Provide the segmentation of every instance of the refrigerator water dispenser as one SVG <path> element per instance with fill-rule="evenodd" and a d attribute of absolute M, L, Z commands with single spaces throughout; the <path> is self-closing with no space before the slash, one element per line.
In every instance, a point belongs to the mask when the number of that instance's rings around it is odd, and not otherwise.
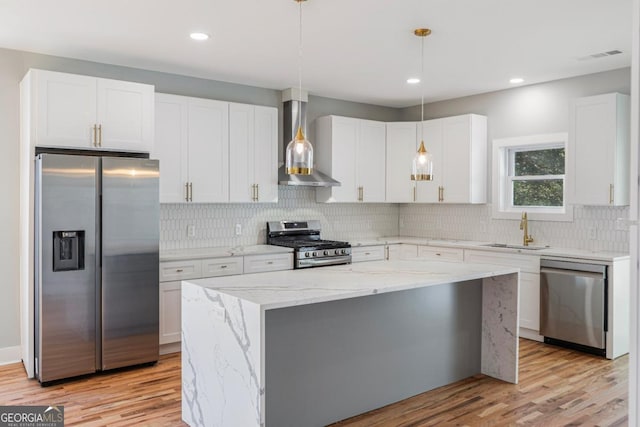
<path fill-rule="evenodd" d="M 63 271 L 84 270 L 84 248 L 85 230 L 79 230 L 77 231 L 53 231 L 53 271 Z"/>

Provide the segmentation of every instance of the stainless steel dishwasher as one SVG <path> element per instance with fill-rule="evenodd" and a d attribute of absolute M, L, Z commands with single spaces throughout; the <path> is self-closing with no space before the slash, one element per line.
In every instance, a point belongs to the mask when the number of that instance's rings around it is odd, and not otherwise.
<path fill-rule="evenodd" d="M 543 259 L 540 263 L 540 332 L 546 343 L 570 347 L 604 356 L 606 352 L 607 310 L 607 265 Z"/>

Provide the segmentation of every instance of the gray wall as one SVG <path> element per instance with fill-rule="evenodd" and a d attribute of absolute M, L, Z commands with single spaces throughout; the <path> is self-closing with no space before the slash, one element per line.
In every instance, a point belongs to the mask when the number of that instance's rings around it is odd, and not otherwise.
<path fill-rule="evenodd" d="M 281 115 L 281 90 L 267 89 L 117 66 L 5 49 L 0 49 L 0 134 L 2 153 L 0 157 L 0 198 L 3 202 L 3 208 L 0 214 L 0 231 L 4 244 L 0 246 L 0 270 L 3 276 L 0 285 L 0 349 L 20 345 L 19 328 L 19 277 L 18 260 L 19 192 L 19 83 L 29 68 L 35 68 L 152 84 L 156 85 L 156 91 L 175 94 L 278 107 Z M 388 121 L 397 120 L 400 114 L 397 109 L 381 107 L 319 97 L 310 97 L 308 116 L 312 120 L 321 115 L 334 114 Z"/>

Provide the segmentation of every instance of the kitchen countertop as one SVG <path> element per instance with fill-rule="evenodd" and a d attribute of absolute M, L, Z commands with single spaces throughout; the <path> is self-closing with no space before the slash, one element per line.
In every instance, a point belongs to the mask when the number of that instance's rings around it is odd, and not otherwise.
<path fill-rule="evenodd" d="M 191 280 L 187 282 L 206 288 L 211 288 L 217 291 L 253 304 L 264 310 L 295 306 L 417 288 L 515 273 L 519 272 L 518 268 L 470 264 L 454 264 L 447 262 L 392 260 L 322 267 L 314 269 L 288 270 L 262 274 L 220 277 Z"/>
<path fill-rule="evenodd" d="M 445 239 L 438 239 L 398 236 L 393 236 L 389 237 L 382 237 L 375 239 L 369 239 L 355 240 L 350 242 L 353 247 L 364 246 L 373 246 L 391 244 L 408 244 L 432 246 L 447 247 L 453 247 L 497 252 L 504 253 L 513 253 L 535 255 L 543 257 L 581 259 L 596 261 L 609 262 L 628 259 L 629 254 L 602 251 L 598 251 L 570 248 L 547 247 L 540 249 L 525 249 L 502 247 L 489 247 L 494 242 L 469 241 L 465 240 Z"/>
<path fill-rule="evenodd" d="M 292 248 L 270 245 L 250 245 L 248 246 L 226 247 L 217 247 L 205 248 L 189 249 L 169 250 L 160 252 L 160 262 L 210 258 L 216 258 L 237 256 L 288 253 L 294 252 Z"/>

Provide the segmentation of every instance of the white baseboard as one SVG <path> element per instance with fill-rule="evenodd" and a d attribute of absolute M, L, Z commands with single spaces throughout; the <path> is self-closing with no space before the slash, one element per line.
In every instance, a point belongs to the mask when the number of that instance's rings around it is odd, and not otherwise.
<path fill-rule="evenodd" d="M 13 363 L 17 363 L 22 360 L 21 355 L 21 346 L 14 346 L 12 347 L 8 347 L 0 348 L 0 365 L 5 365 Z"/>
<path fill-rule="evenodd" d="M 171 353 L 180 352 L 181 350 L 181 342 L 177 342 L 173 343 L 165 344 L 160 345 L 159 352 L 160 355 L 170 354 Z"/>
<path fill-rule="evenodd" d="M 521 327 L 519 330 L 519 337 L 527 339 L 542 342 L 544 342 L 544 337 L 540 335 L 539 335 L 538 331 L 536 331 L 526 328 Z"/>

